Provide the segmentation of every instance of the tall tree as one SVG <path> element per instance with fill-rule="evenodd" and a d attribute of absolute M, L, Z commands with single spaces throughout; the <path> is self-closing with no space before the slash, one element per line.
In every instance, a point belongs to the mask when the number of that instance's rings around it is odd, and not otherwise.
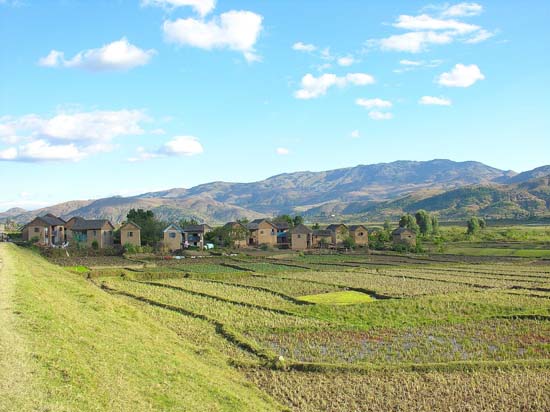
<path fill-rule="evenodd" d="M 399 226 L 403 228 L 407 228 L 418 234 L 420 233 L 420 229 L 416 221 L 415 217 L 409 214 L 402 216 L 399 222 Z"/>
<path fill-rule="evenodd" d="M 420 233 L 425 236 L 431 235 L 433 232 L 432 218 L 428 212 L 424 210 L 418 210 L 415 215 L 416 222 L 419 227 Z"/>
<path fill-rule="evenodd" d="M 127 220 L 135 223 L 141 227 L 141 240 L 144 245 L 154 246 L 162 237 L 162 232 L 165 226 L 164 223 L 156 219 L 153 212 L 149 210 L 146 211 L 142 209 L 131 209 L 127 215 Z"/>

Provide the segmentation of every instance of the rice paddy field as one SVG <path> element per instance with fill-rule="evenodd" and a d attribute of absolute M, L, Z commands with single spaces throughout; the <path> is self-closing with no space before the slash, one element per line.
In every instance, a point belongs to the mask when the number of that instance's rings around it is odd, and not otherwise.
<path fill-rule="evenodd" d="M 12 245 L 0 245 L 0 257 L 7 262 L 0 273 L 5 292 L 11 290 L 10 312 L 18 313 L 10 319 L 0 314 L 0 349 L 19 341 L 13 358 L 0 351 L 0 373 L 27 378 L 42 405 L 63 405 L 49 410 L 91 410 L 99 379 L 121 385 L 117 372 L 128 375 L 140 388 L 160 388 L 162 398 L 144 389 L 139 391 L 142 410 L 174 411 L 187 410 L 403 411 L 550 411 L 550 265 L 540 258 L 473 260 L 433 255 L 292 255 L 260 257 L 241 256 L 172 261 L 135 267 L 130 261 L 107 267 L 79 262 L 65 269 Z M 67 316 L 67 307 L 41 307 L 39 297 L 44 293 L 63 295 L 62 301 L 78 301 L 74 318 L 79 320 L 56 330 L 54 338 L 63 341 L 62 351 L 46 352 L 45 344 L 53 339 L 45 326 Z M 124 401 L 114 399 L 119 395 L 100 390 L 99 405 L 117 404 L 119 410 L 132 410 L 132 390 L 121 391 Z M 118 318 L 124 326 L 128 342 L 117 332 L 118 350 L 106 350 Z M 18 390 L 0 382 L 0 395 L 10 395 L 25 408 L 28 397 L 17 397 Z M 79 327 L 98 340 L 78 359 L 82 344 Z M 102 365 L 109 361 L 109 368 L 99 368 L 100 378 L 85 366 L 91 360 Z M 143 355 L 154 357 L 154 361 L 140 363 Z M 195 396 L 187 392 L 188 385 L 198 388 Z M 199 365 L 187 368 L 182 358 Z M 89 390 L 77 388 L 94 381 Z M 27 373 L 12 373 L 19 368 Z M 33 275 L 40 280 L 35 287 Z M 63 403 L 66 396 L 72 403 Z"/>

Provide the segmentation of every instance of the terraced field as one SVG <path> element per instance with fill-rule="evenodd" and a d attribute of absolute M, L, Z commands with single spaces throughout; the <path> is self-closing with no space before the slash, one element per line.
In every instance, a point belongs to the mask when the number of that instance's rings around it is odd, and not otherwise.
<path fill-rule="evenodd" d="M 386 257 L 361 255 L 297 256 L 280 259 L 237 257 L 219 258 L 146 265 L 142 268 L 126 267 L 74 271 L 71 276 L 86 278 L 90 287 L 112 300 L 114 305 L 129 305 L 159 327 L 173 334 L 198 355 L 223 362 L 271 396 L 274 401 L 297 411 L 400 410 L 451 410 L 444 405 L 453 405 L 452 410 L 491 411 L 503 410 L 531 411 L 550 410 L 548 371 L 550 367 L 550 269 L 535 262 L 479 264 L 449 263 L 405 256 Z"/>

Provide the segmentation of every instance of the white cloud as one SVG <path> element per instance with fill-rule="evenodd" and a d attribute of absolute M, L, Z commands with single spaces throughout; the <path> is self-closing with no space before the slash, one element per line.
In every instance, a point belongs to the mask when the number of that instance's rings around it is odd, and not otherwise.
<path fill-rule="evenodd" d="M 360 133 L 359 130 L 353 130 L 350 135 L 352 139 L 353 138 L 358 138 L 360 137 Z"/>
<path fill-rule="evenodd" d="M 376 108 L 391 108 L 393 104 L 389 101 L 378 98 L 370 99 L 359 98 L 357 99 L 356 100 L 356 104 L 367 109 Z"/>
<path fill-rule="evenodd" d="M 229 11 L 209 21 L 198 20 L 192 18 L 182 19 L 178 19 L 174 21 L 165 21 L 163 25 L 164 34 L 166 41 L 180 45 L 185 45 L 209 50 L 219 48 L 225 48 L 236 51 L 242 52 L 247 61 L 258 61 L 260 56 L 256 55 L 254 47 L 262 29 L 263 16 L 249 11 Z"/>
<path fill-rule="evenodd" d="M 211 12 L 215 8 L 216 4 L 216 0 L 142 0 L 142 6 L 155 6 L 162 7 L 168 9 L 172 9 L 185 6 L 192 7 L 199 15 L 204 16 Z"/>
<path fill-rule="evenodd" d="M 399 63 L 402 65 L 409 66 L 419 66 L 423 65 L 423 62 L 421 61 L 415 61 L 403 59 L 402 61 L 401 59 Z"/>
<path fill-rule="evenodd" d="M 393 24 L 394 27 L 409 30 L 417 31 L 426 30 L 430 31 L 449 30 L 461 34 L 470 33 L 478 30 L 481 28 L 476 25 L 465 23 L 450 19 L 440 19 L 434 18 L 426 14 L 423 14 L 418 16 L 402 15 L 398 17 L 397 22 Z"/>
<path fill-rule="evenodd" d="M 426 105 L 452 106 L 452 102 L 450 99 L 441 97 L 427 96 L 422 96 L 420 100 L 419 99 L 419 104 Z"/>
<path fill-rule="evenodd" d="M 371 75 L 363 73 L 350 73 L 344 76 L 339 77 L 331 73 L 322 74 L 321 76 L 316 77 L 308 73 L 301 79 L 301 89 L 295 92 L 294 96 L 298 99 L 310 99 L 325 95 L 328 89 L 333 86 L 344 87 L 350 84 L 355 85 L 362 86 L 374 83 L 374 79 Z"/>
<path fill-rule="evenodd" d="M 468 65 L 456 64 L 450 72 L 446 72 L 441 74 L 438 79 L 438 83 L 443 86 L 450 87 L 470 87 L 479 80 L 485 79 L 485 76 L 481 72 L 478 66 L 474 64 Z"/>
<path fill-rule="evenodd" d="M 311 44 L 307 44 L 302 42 L 297 42 L 293 44 L 292 49 L 296 51 L 300 51 L 311 52 L 315 51 L 317 49 L 315 45 Z"/>
<path fill-rule="evenodd" d="M 191 156 L 203 153 L 204 150 L 203 147 L 197 138 L 192 136 L 177 136 L 170 140 L 169 142 L 165 143 L 163 148 L 160 152 L 168 155 L 181 156 Z"/>
<path fill-rule="evenodd" d="M 170 156 L 177 157 L 198 155 L 203 153 L 204 149 L 198 138 L 191 136 L 176 136 L 161 147 L 153 151 L 148 151 L 142 147 L 136 148 L 137 156 L 126 159 L 130 162 L 137 162 Z"/>
<path fill-rule="evenodd" d="M 393 114 L 388 112 L 374 111 L 370 111 L 369 114 L 368 114 L 371 119 L 376 120 L 389 120 L 393 118 Z"/>
<path fill-rule="evenodd" d="M 465 17 L 478 15 L 483 12 L 483 7 L 477 3 L 472 3 L 464 2 L 448 7 L 440 14 L 445 17 Z"/>
<path fill-rule="evenodd" d="M 0 150 L 0 160 L 15 160 L 17 157 L 17 153 L 18 155 L 17 149 L 12 147 L 13 148 L 8 148 L 4 150 Z"/>
<path fill-rule="evenodd" d="M 156 53 L 154 49 L 144 50 L 139 48 L 129 43 L 125 37 L 99 48 L 81 51 L 72 58 L 67 60 L 64 56 L 64 53 L 53 49 L 47 56 L 40 59 L 38 64 L 45 67 L 55 67 L 78 68 L 94 71 L 121 70 L 127 70 L 147 64 Z"/>
<path fill-rule="evenodd" d="M 393 51 L 417 53 L 423 51 L 431 44 L 446 44 L 450 43 L 454 40 L 451 35 L 447 33 L 437 33 L 433 31 L 429 31 L 425 32 L 409 32 L 404 34 L 391 36 L 380 40 L 379 43 L 382 50 Z"/>
<path fill-rule="evenodd" d="M 11 131 L 16 134 L 11 144 L 22 143 L 18 146 L 10 147 L 1 150 L 0 160 L 35 161 L 58 160 L 80 160 L 85 157 L 96 153 L 112 151 L 114 147 L 111 140 L 123 136 L 140 135 L 144 133 L 141 123 L 150 120 L 141 110 L 121 110 L 119 111 L 99 111 L 72 113 L 63 113 L 47 118 L 32 114 L 19 117 L 13 117 L 7 116 L 0 118 L 0 130 Z"/>
<path fill-rule="evenodd" d="M 478 14 L 482 11 L 482 7 L 476 3 L 461 3 L 454 6 L 447 6 L 443 8 L 434 6 L 428 7 L 442 12 L 436 17 L 426 14 L 422 14 L 414 16 L 404 14 L 399 16 L 392 26 L 407 31 L 406 33 L 393 35 L 380 39 L 371 39 L 366 44 L 370 46 L 379 46 L 382 50 L 415 53 L 427 50 L 430 45 L 437 45 L 448 44 L 456 41 L 464 43 L 476 43 L 486 40 L 495 34 L 477 25 L 468 23 L 458 20 L 452 17 L 459 18 Z"/>
<path fill-rule="evenodd" d="M 78 149 L 73 143 L 64 145 L 53 145 L 45 140 L 39 139 L 20 146 L 16 148 L 15 147 L 9 148 L 0 152 L 0 160 L 13 161 L 33 162 L 40 161 L 78 161 L 87 155 Z"/>
<path fill-rule="evenodd" d="M 276 153 L 279 155 L 288 155 L 290 153 L 289 149 L 282 147 L 280 147 L 276 149 Z"/>
<path fill-rule="evenodd" d="M 477 32 L 471 37 L 465 40 L 465 43 L 472 44 L 474 44 L 482 42 L 488 39 L 493 37 L 495 34 L 494 32 L 490 32 L 484 29 L 481 29 L 481 30 Z"/>
<path fill-rule="evenodd" d="M 341 57 L 337 59 L 338 66 L 339 65 L 345 67 L 351 66 L 352 65 L 356 62 L 353 56 L 344 56 L 346 57 Z"/>

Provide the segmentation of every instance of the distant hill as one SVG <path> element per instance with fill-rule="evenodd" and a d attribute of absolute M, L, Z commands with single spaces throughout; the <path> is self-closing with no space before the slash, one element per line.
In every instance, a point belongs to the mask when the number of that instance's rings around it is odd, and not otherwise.
<path fill-rule="evenodd" d="M 406 161 L 366 165 L 320 172 L 298 172 L 281 174 L 258 182 L 246 183 L 213 182 L 187 189 L 177 188 L 129 197 L 112 197 L 95 200 L 72 201 L 33 211 L 7 212 L 0 214 L 0 219 L 10 217 L 22 223 L 28 221 L 38 214 L 53 213 L 65 218 L 77 215 L 88 218 L 106 218 L 118 223 L 122 221 L 131 208 L 152 209 L 159 218 L 169 221 L 187 217 L 215 224 L 239 218 L 267 217 L 283 213 L 301 213 L 313 220 L 326 220 L 349 217 L 374 219 L 386 216 L 397 216 L 401 213 L 419 208 L 440 212 L 442 216 L 455 217 L 472 214 L 511 215 L 524 216 L 533 213 L 545 213 L 548 209 L 545 181 L 541 175 L 549 166 L 518 174 L 512 171 L 504 171 L 476 162 L 458 162 L 438 159 L 424 162 Z"/>

